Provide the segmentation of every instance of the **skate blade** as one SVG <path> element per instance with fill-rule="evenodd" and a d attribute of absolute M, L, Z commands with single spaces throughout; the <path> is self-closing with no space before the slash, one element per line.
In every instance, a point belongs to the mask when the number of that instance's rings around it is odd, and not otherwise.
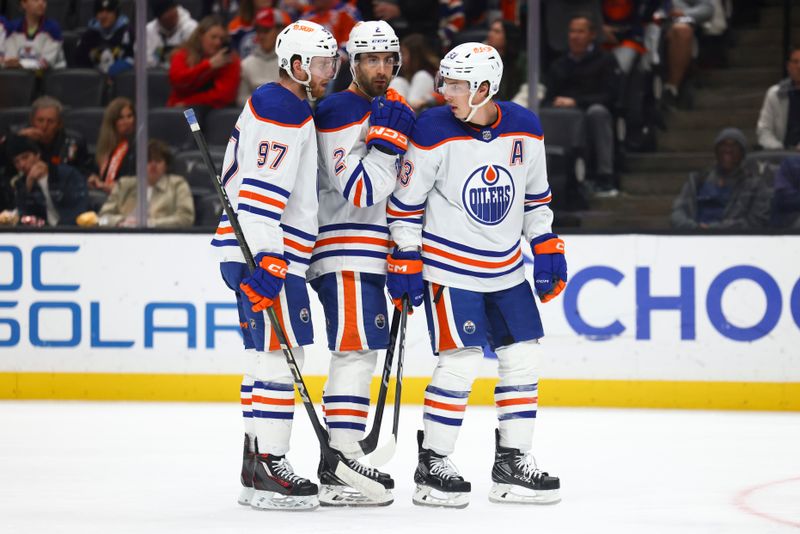
<path fill-rule="evenodd" d="M 391 492 L 387 490 L 384 496 L 379 499 L 373 499 L 347 486 L 323 485 L 320 487 L 319 500 L 320 506 L 327 507 L 378 507 L 390 505 L 394 500 Z"/>
<path fill-rule="evenodd" d="M 559 490 L 533 490 L 510 484 L 501 484 L 495 483 L 489 493 L 489 500 L 494 503 L 509 504 L 535 504 L 540 505 L 555 504 L 561 501 Z"/>
<path fill-rule="evenodd" d="M 413 504 L 422 506 L 452 508 L 462 509 L 468 506 L 470 493 L 468 492 L 457 493 L 453 492 L 442 492 L 433 488 L 426 486 L 417 485 L 414 493 L 412 497 Z"/>
<path fill-rule="evenodd" d="M 319 505 L 318 495 L 302 496 L 291 496 L 283 495 L 273 492 L 255 490 L 251 503 L 251 508 L 258 510 L 302 511 L 308 511 L 315 510 Z"/>
<path fill-rule="evenodd" d="M 249 506 L 252 501 L 254 492 L 254 488 L 250 487 L 242 487 L 239 495 L 237 500 L 238 504 L 245 506 Z"/>

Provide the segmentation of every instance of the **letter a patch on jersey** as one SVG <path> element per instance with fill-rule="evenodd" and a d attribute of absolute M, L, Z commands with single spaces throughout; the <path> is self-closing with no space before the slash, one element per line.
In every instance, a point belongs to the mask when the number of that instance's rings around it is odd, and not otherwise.
<path fill-rule="evenodd" d="M 523 162 L 523 141 L 520 139 L 514 139 L 513 141 L 510 160 L 510 166 L 521 165 Z"/>

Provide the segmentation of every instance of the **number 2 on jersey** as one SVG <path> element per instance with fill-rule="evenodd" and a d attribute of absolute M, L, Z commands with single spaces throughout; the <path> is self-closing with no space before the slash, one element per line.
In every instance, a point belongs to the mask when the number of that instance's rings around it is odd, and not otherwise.
<path fill-rule="evenodd" d="M 288 146 L 280 143 L 275 142 L 261 141 L 258 148 L 258 153 L 257 164 L 259 168 L 263 168 L 267 163 L 270 150 L 278 153 L 269 165 L 270 169 L 275 170 L 280 166 L 288 150 Z"/>

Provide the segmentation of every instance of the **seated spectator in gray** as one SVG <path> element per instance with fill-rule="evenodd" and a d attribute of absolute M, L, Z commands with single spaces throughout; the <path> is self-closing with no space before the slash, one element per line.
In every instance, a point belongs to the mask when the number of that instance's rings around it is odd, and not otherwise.
<path fill-rule="evenodd" d="M 555 61 L 549 69 L 545 81 L 547 89 L 544 105 L 562 108 L 576 108 L 585 112 L 587 127 L 588 146 L 595 164 L 594 177 L 598 196 L 613 196 L 617 194 L 614 182 L 614 149 L 613 118 L 610 110 L 616 98 L 618 90 L 619 70 L 615 58 L 595 45 L 596 33 L 593 21 L 586 15 L 576 15 L 569 22 L 568 42 L 569 52 Z"/>
<path fill-rule="evenodd" d="M 63 106 L 57 99 L 49 96 L 41 96 L 34 101 L 31 108 L 30 125 L 17 130 L 17 134 L 28 138 L 38 145 L 40 156 L 43 161 L 51 165 L 65 164 L 73 167 L 84 175 L 88 173 L 91 162 L 89 158 L 85 140 L 81 134 L 71 130 L 65 129 L 62 118 Z"/>
<path fill-rule="evenodd" d="M 256 33 L 255 40 L 255 46 L 251 54 L 242 60 L 241 67 L 241 77 L 238 92 L 237 103 L 240 107 L 244 105 L 255 89 L 264 84 L 278 81 L 280 68 L 275 50 L 275 46 L 278 34 L 290 21 L 287 15 L 278 10 L 270 8 L 264 8 L 257 13 L 254 23 Z"/>
<path fill-rule="evenodd" d="M 155 18 L 147 23 L 146 29 L 147 51 L 147 68 L 169 69 L 171 57 L 174 50 L 183 44 L 189 37 L 197 26 L 198 22 L 192 18 L 191 14 L 177 2 L 173 0 L 151 0 L 150 5 Z"/>
<path fill-rule="evenodd" d="M 134 34 L 132 26 L 127 16 L 120 13 L 119 0 L 95 0 L 94 5 L 95 17 L 89 22 L 89 26 L 81 36 L 75 55 L 76 66 L 83 68 L 93 68 L 112 77 L 132 68 L 134 61 L 134 52 L 133 48 Z"/>
<path fill-rule="evenodd" d="M 714 167 L 708 171 L 691 173 L 679 196 L 674 200 L 671 217 L 671 227 L 678 229 L 731 229 L 742 230 L 763 228 L 768 223 L 771 194 L 770 190 L 757 173 L 743 164 L 747 148 L 747 142 L 742 132 L 735 128 L 725 128 L 716 137 L 714 144 L 716 163 Z"/>
<path fill-rule="evenodd" d="M 194 204 L 190 187 L 184 177 L 167 173 L 172 160 L 171 149 L 162 141 L 153 139 L 148 144 L 147 185 L 148 195 L 148 218 L 145 225 L 149 228 L 168 228 L 189 227 L 193 225 L 195 214 Z M 138 179 L 134 176 L 127 176 L 119 179 L 108 199 L 101 209 L 98 222 L 102 226 L 136 226 L 135 210 L 137 205 L 138 189 Z"/>
<path fill-rule="evenodd" d="M 775 177 L 774 186 L 772 221 L 773 226 L 800 230 L 800 156 L 790 156 L 782 162 Z"/>
<path fill-rule="evenodd" d="M 800 47 L 796 47 L 792 50 L 786 66 L 788 73 L 788 78 L 769 88 L 766 94 L 760 113 L 757 125 L 757 132 L 758 142 L 762 148 L 772 150 L 791 149 L 800 150 Z"/>
<path fill-rule="evenodd" d="M 40 158 L 38 146 L 29 139 L 21 136 L 11 136 L 6 143 L 9 157 L 18 173 L 11 180 L 16 193 L 16 208 L 22 224 L 57 226 L 72 226 L 76 224 L 76 218 L 88 208 L 88 194 L 85 178 L 72 167 L 65 165 L 48 165 Z"/>
<path fill-rule="evenodd" d="M 668 109 L 676 106 L 681 85 L 691 64 L 695 47 L 695 30 L 712 19 L 714 12 L 713 0 L 663 0 L 660 15 L 662 20 L 666 19 L 666 36 L 667 76 L 665 81 L 662 102 Z"/>

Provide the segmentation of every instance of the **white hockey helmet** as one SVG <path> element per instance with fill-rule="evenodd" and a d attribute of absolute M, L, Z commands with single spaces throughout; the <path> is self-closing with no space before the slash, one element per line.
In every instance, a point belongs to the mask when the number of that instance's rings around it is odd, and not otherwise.
<path fill-rule="evenodd" d="M 469 42 L 457 46 L 447 53 L 441 61 L 438 74 L 437 86 L 441 93 L 444 78 L 467 81 L 469 85 L 469 104 L 471 111 L 464 121 L 468 123 L 478 108 L 482 107 L 498 92 L 503 72 L 503 64 L 500 55 L 495 48 L 483 43 Z M 484 101 L 478 104 L 473 104 L 472 100 L 478 89 L 483 82 L 487 82 L 489 86 L 488 95 Z"/>
<path fill-rule="evenodd" d="M 310 99 L 312 100 L 309 86 L 311 78 L 312 59 L 316 57 L 322 58 L 333 67 L 333 74 L 330 79 L 335 78 L 338 68 L 338 46 L 334 37 L 326 28 L 312 21 L 300 20 L 289 25 L 280 32 L 277 38 L 275 50 L 279 63 L 279 67 L 288 73 L 289 77 L 294 81 L 305 86 Z M 292 72 L 291 59 L 299 55 L 302 69 L 308 74 L 308 79 L 304 81 L 297 80 Z"/>
<path fill-rule="evenodd" d="M 402 62 L 399 40 L 393 28 L 385 21 L 363 21 L 357 23 L 350 32 L 346 48 L 350 63 L 351 74 L 355 80 L 354 64 L 355 66 L 357 54 L 373 52 L 387 52 L 396 53 L 398 60 L 394 67 L 392 76 L 396 76 Z"/>

